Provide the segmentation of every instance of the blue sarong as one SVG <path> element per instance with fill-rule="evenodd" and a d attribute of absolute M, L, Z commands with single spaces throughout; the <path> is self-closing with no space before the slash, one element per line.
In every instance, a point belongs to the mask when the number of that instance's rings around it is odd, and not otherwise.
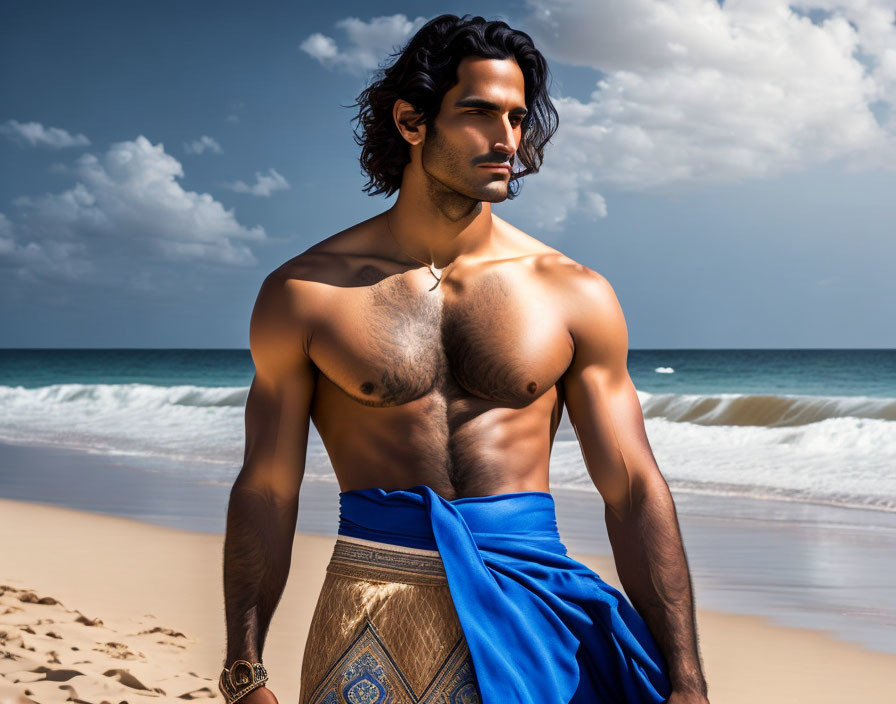
<path fill-rule="evenodd" d="M 362 489 L 340 492 L 339 534 L 414 548 L 439 550 L 452 598 L 467 643 L 484 704 L 635 704 L 664 702 L 672 692 L 666 664 L 643 618 L 617 589 L 606 583 L 587 566 L 569 557 L 557 529 L 554 499 L 549 492 L 528 491 L 446 500 L 424 484 L 405 490 Z"/>

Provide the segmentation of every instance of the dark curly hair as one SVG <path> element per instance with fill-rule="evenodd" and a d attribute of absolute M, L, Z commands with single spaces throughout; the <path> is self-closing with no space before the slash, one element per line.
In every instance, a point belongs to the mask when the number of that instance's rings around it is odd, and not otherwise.
<path fill-rule="evenodd" d="M 355 142 L 362 147 L 360 159 L 362 171 L 370 177 L 363 190 L 372 196 L 384 192 L 388 198 L 400 188 L 403 170 L 410 158 L 410 146 L 397 130 L 392 114 L 395 99 L 401 98 L 409 102 L 423 118 L 427 128 L 431 130 L 445 93 L 458 82 L 457 69 L 461 60 L 468 56 L 496 59 L 514 58 L 524 74 L 527 114 L 521 123 L 522 135 L 515 157 L 525 168 L 511 175 L 508 198 L 517 197 L 520 186 L 517 180 L 528 174 L 538 172 L 543 160 L 544 148 L 558 127 L 558 114 L 548 94 L 549 68 L 528 34 L 511 28 L 503 21 L 488 21 L 480 16 L 442 14 L 423 25 L 402 49 L 388 56 L 398 58 L 388 66 L 388 58 L 374 74 L 373 81 L 359 95 L 356 102 L 345 107 L 361 107 L 352 121 L 358 121 L 361 132 L 354 131 Z"/>

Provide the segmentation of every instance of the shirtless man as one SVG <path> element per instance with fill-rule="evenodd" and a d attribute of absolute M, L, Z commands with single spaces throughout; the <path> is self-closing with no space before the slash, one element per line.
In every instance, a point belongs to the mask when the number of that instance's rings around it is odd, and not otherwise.
<path fill-rule="evenodd" d="M 527 106 L 526 76 L 514 56 L 499 59 L 468 55 L 458 61 L 455 84 L 444 92 L 435 121 L 428 127 L 410 102 L 396 97 L 390 117 L 408 150 L 397 199 L 387 211 L 321 241 L 266 276 L 251 318 L 250 345 L 256 371 L 246 404 L 246 456 L 230 495 L 224 562 L 228 643 L 225 667 L 240 659 L 258 663 L 267 629 L 287 580 L 311 419 L 322 438 L 342 491 L 378 487 L 388 491 L 424 484 L 447 500 L 525 491 L 548 492 L 550 448 L 565 404 L 580 443 L 587 469 L 605 504 L 605 518 L 620 580 L 667 660 L 672 704 L 705 704 L 708 700 L 698 652 L 690 578 L 672 498 L 649 447 L 638 397 L 627 371 L 627 328 L 617 299 L 607 279 L 492 214 L 491 203 L 508 199 L 512 172 L 492 166 L 517 164 L 524 142 Z M 241 697 L 246 704 L 278 701 L 264 686 Z"/>

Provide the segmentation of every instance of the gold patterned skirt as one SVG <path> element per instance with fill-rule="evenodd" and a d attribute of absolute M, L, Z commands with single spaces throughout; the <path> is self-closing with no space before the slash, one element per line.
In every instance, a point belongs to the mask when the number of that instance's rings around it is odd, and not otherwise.
<path fill-rule="evenodd" d="M 311 623 L 302 661 L 300 704 L 480 704 L 481 700 L 470 655 L 453 603 L 439 551 L 412 548 L 342 535 L 337 539 Z"/>

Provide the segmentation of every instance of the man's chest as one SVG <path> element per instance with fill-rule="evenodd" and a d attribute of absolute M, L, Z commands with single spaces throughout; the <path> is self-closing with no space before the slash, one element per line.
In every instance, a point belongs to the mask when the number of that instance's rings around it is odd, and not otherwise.
<path fill-rule="evenodd" d="M 337 288 L 327 298 L 326 308 L 313 335 L 310 351 L 312 359 L 326 377 L 355 399 L 367 405 L 388 406 L 406 403 L 431 393 L 441 393 L 448 399 L 473 396 L 519 408 L 531 403 L 561 379 L 570 362 L 573 350 L 559 291 L 529 275 L 514 276 L 513 266 L 481 275 L 458 277 L 444 276 L 438 287 L 428 290 L 435 281 L 425 269 L 385 278 L 373 285 Z"/>

